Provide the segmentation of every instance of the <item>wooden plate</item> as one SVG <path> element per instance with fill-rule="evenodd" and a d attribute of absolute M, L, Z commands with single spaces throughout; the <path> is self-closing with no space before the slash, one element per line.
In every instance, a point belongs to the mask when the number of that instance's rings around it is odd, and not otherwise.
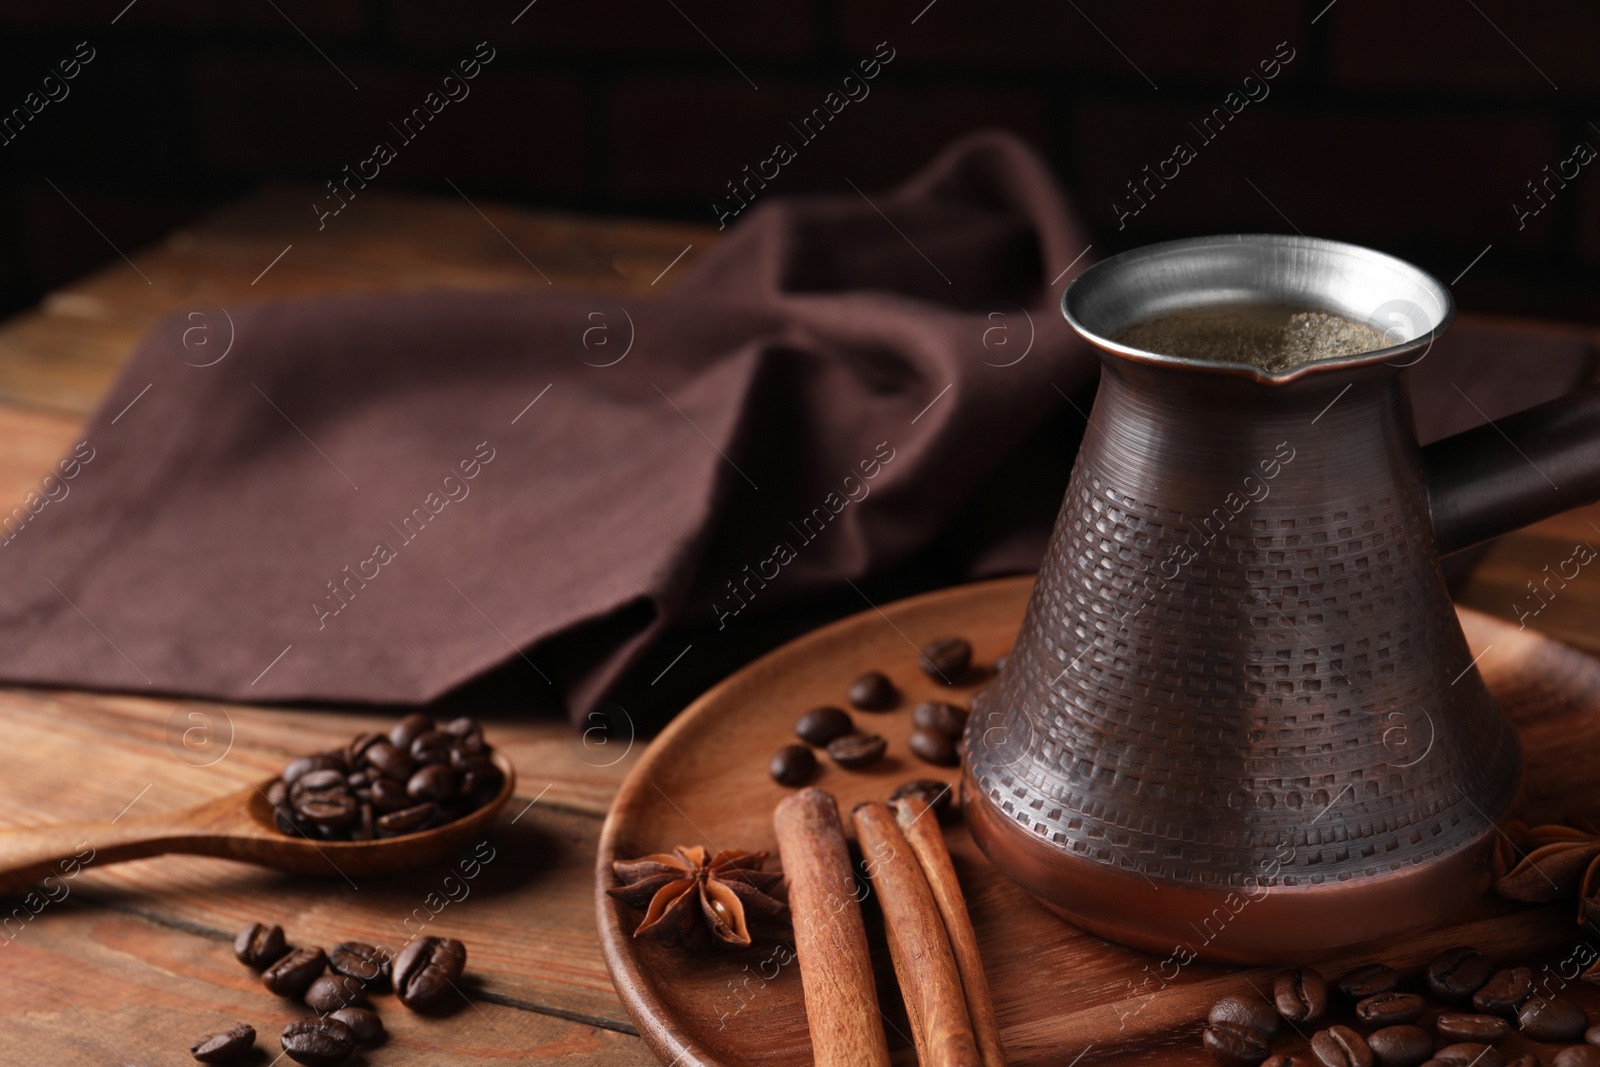
<path fill-rule="evenodd" d="M 884 799 L 898 783 L 917 776 L 956 781 L 957 771 L 927 766 L 909 753 L 910 709 L 931 698 L 967 705 L 995 658 L 1009 649 L 1022 617 L 1033 579 L 1017 577 L 949 589 L 875 608 L 820 629 L 757 660 L 700 697 L 657 738 L 623 784 L 602 830 L 597 863 L 597 913 L 602 946 L 616 989 L 642 1034 L 665 1064 L 728 1067 L 746 1064 L 800 1067 L 812 1063 L 798 970 L 785 946 L 762 942 L 743 952 L 693 954 L 631 938 L 641 916 L 609 899 L 612 861 L 692 844 L 777 852 L 770 815 L 787 790 L 770 780 L 766 767 L 772 752 L 793 740 L 794 719 L 816 704 L 844 704 L 844 689 L 863 670 L 882 669 L 902 691 L 901 704 L 885 713 L 853 712 L 861 725 L 889 739 L 889 756 L 867 772 L 845 772 L 823 757 L 817 785 L 836 794 L 843 812 L 865 799 Z M 1011 1063 L 1021 1065 L 1130 1062 L 1210 1064 L 1196 1038 L 1208 1006 L 1221 995 L 1268 987 L 1275 971 L 1183 963 L 1181 948 L 1165 958 L 1111 945 L 1054 916 L 995 871 L 959 824 L 945 832 L 974 920 Z M 1460 611 L 1479 669 L 1524 738 L 1529 774 L 1521 815 L 1531 823 L 1600 810 L 1600 714 L 1600 660 L 1483 614 Z M 1578 943 L 1573 904 L 1533 909 L 1486 898 L 1473 913 L 1395 947 L 1384 962 L 1415 970 L 1451 944 L 1477 944 L 1496 959 L 1523 963 Z M 976 676 L 954 690 L 927 679 L 916 666 L 916 649 L 946 633 L 966 636 L 975 648 Z M 890 1043 L 899 1063 L 915 1062 L 877 914 L 870 901 L 865 909 Z M 1364 959 L 1318 961 L 1331 977 Z M 1600 1019 L 1600 992 L 1585 989 L 1592 1020 Z M 1304 1054 L 1304 1042 L 1291 1036 L 1273 1049 Z"/>

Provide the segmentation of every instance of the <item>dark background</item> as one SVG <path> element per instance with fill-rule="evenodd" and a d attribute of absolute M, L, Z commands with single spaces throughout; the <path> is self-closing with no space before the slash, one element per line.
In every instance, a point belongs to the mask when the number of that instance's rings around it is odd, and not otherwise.
<path fill-rule="evenodd" d="M 712 203 L 746 163 L 753 166 L 881 40 L 896 49 L 865 100 L 847 106 L 762 195 L 884 186 L 907 176 L 953 135 L 979 126 L 1009 127 L 1049 156 L 1093 232 L 1096 256 L 1167 237 L 1228 230 L 1291 230 L 1367 243 L 1412 259 L 1449 281 L 1492 245 L 1454 289 L 1464 309 L 1600 321 L 1591 293 L 1600 277 L 1600 183 L 1585 170 L 1519 231 L 1512 203 L 1582 140 L 1600 149 L 1600 5 L 1572 0 L 1313 0 L 1312 4 L 966 0 L 792 0 L 782 4 L 720 0 L 538 0 L 511 24 L 527 0 L 422 3 L 416 0 L 157 0 L 0 1 L 0 113 L 8 112 L 84 40 L 97 56 L 0 154 L 0 313 L 10 313 L 116 254 L 152 241 L 191 215 L 271 181 L 322 183 L 369 154 L 373 144 L 484 39 L 498 51 L 465 100 L 452 104 L 372 183 L 377 189 L 470 195 L 580 211 L 656 215 L 714 222 Z M 1262 102 L 1249 104 L 1211 144 L 1189 130 L 1285 41 L 1296 53 Z M 1110 202 L 1184 138 L 1199 156 L 1122 230 Z"/>

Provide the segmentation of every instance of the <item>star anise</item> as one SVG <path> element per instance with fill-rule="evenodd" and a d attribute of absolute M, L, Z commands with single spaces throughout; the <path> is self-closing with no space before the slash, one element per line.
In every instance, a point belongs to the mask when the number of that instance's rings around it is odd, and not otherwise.
<path fill-rule="evenodd" d="M 608 890 L 608 894 L 629 907 L 646 911 L 634 937 L 676 945 L 703 942 L 708 932 L 717 943 L 735 948 L 751 945 L 750 923 L 776 920 L 786 916 L 788 906 L 768 894 L 783 878 L 780 872 L 761 870 L 769 853 L 728 850 L 711 854 L 702 846 L 679 846 L 670 853 L 651 854 L 634 860 L 613 862 L 613 870 L 623 884 Z"/>
<path fill-rule="evenodd" d="M 1600 879 L 1600 836 L 1586 829 L 1556 824 L 1548 824 L 1525 829 L 1513 825 L 1512 830 L 1518 838 L 1516 851 L 1521 857 L 1513 864 L 1508 863 L 1512 857 L 1497 849 L 1495 889 L 1503 896 L 1527 903 L 1547 903 L 1567 897 L 1578 896 L 1585 899 L 1592 896 Z"/>

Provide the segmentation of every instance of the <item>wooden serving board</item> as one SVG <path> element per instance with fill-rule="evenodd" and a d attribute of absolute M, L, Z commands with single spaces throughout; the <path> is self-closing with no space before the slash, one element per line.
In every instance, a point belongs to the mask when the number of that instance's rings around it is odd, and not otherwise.
<path fill-rule="evenodd" d="M 955 588 L 873 608 L 812 633 L 756 661 L 703 695 L 661 734 L 625 780 L 604 826 L 598 847 L 596 896 L 601 942 L 615 986 L 639 1030 L 662 1060 L 674 1067 L 751 1064 L 800 1067 L 812 1063 L 798 968 L 786 946 L 759 942 L 744 952 L 689 953 L 631 938 L 641 916 L 609 899 L 612 861 L 692 844 L 777 852 L 771 810 L 788 791 L 767 777 L 771 752 L 792 740 L 793 721 L 810 706 L 844 703 L 848 682 L 868 668 L 886 671 L 904 695 L 891 712 L 854 712 L 861 725 L 889 739 L 889 756 L 867 772 L 847 772 L 826 760 L 815 784 L 836 794 L 842 812 L 864 800 L 881 799 L 908 777 L 957 778 L 957 771 L 924 765 L 907 750 L 911 708 L 930 698 L 968 704 L 994 659 L 1008 650 L 1021 620 L 1033 579 L 1020 577 Z M 999 874 L 959 824 L 946 828 L 947 840 L 972 912 L 1010 1062 L 1019 1065 L 1117 1063 L 1210 1064 L 1197 1039 L 1209 1004 L 1224 994 L 1268 988 L 1278 968 L 1250 969 L 1174 961 L 1105 942 L 1056 917 Z M 1460 616 L 1481 673 L 1523 736 L 1529 773 L 1520 816 L 1531 824 L 1600 810 L 1600 661 L 1555 641 L 1464 609 Z M 1472 943 L 1499 961 L 1550 965 L 1550 974 L 1573 976 L 1570 953 L 1585 951 L 1570 903 L 1531 908 L 1487 897 L 1470 913 L 1385 951 L 1381 960 L 1414 974 L 1446 946 Z M 946 633 L 968 637 L 981 668 L 973 685 L 953 690 L 926 679 L 916 667 L 916 649 Z M 915 1060 L 874 901 L 864 906 L 891 1048 L 900 1064 Z M 1573 981 L 1568 989 L 1600 1022 L 1600 990 Z M 1331 978 L 1371 956 L 1313 961 Z M 1274 1051 L 1305 1053 L 1308 1034 L 1279 1039 Z M 1513 1036 L 1504 1051 L 1534 1047 Z"/>

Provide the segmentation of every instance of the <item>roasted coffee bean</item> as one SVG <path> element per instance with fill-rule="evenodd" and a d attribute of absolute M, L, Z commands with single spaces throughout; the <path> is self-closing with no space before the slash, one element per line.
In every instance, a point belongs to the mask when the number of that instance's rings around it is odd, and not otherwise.
<path fill-rule="evenodd" d="M 1430 1058 L 1435 1044 L 1425 1030 L 1413 1025 L 1399 1025 L 1382 1028 L 1368 1036 L 1367 1043 L 1380 1067 L 1416 1067 Z"/>
<path fill-rule="evenodd" d="M 421 735 L 413 741 L 408 753 L 413 760 L 420 766 L 432 763 L 448 763 L 451 751 L 455 742 L 453 736 L 442 731 L 434 730 Z"/>
<path fill-rule="evenodd" d="M 268 925 L 260 923 L 255 923 L 244 929 L 237 935 L 234 946 L 235 957 L 241 962 L 259 971 L 281 958 L 289 949 L 281 926 L 276 924 Z"/>
<path fill-rule="evenodd" d="M 809 744 L 822 747 L 835 738 L 854 731 L 855 725 L 850 715 L 843 709 L 832 706 L 821 706 L 804 713 L 796 723 L 795 732 L 801 739 Z"/>
<path fill-rule="evenodd" d="M 344 1007 L 366 1005 L 367 999 L 362 981 L 340 973 L 317 977 L 307 989 L 303 997 L 307 1006 L 320 1013 L 327 1014 Z"/>
<path fill-rule="evenodd" d="M 1600 1046 L 1600 1024 L 1589 1028 L 1585 1033 L 1583 1039 L 1587 1043 L 1593 1045 Z"/>
<path fill-rule="evenodd" d="M 1473 994 L 1472 1004 L 1478 1011 L 1508 1018 L 1516 1018 L 1517 1009 L 1532 995 L 1532 972 L 1530 968 L 1518 966 L 1497 971 L 1486 984 Z"/>
<path fill-rule="evenodd" d="M 345 770 L 343 758 L 330 753 L 318 753 L 310 756 L 300 757 L 287 764 L 282 774 L 282 779 L 287 786 L 293 787 L 300 778 L 309 773 L 320 770 Z"/>
<path fill-rule="evenodd" d="M 424 766 L 413 774 L 406 784 L 407 795 L 417 802 L 441 802 L 455 795 L 458 785 L 457 776 L 446 763 L 433 763 Z"/>
<path fill-rule="evenodd" d="M 395 960 L 392 969 L 394 988 L 402 1003 L 415 1010 L 433 1007 L 454 995 L 465 965 L 466 951 L 461 942 L 455 939 L 426 936 L 412 940 Z"/>
<path fill-rule="evenodd" d="M 364 942 L 349 941 L 337 944 L 329 954 L 329 966 L 335 972 L 355 979 L 374 989 L 386 988 L 389 984 L 391 957 L 386 951 Z"/>
<path fill-rule="evenodd" d="M 356 841 L 366 841 L 373 840 L 376 834 L 374 810 L 370 803 L 364 802 L 360 804 L 357 823 L 349 829 L 350 839 Z"/>
<path fill-rule="evenodd" d="M 861 769 L 872 765 L 882 758 L 887 748 L 887 741 L 879 735 L 861 732 L 853 732 L 833 740 L 827 747 L 828 754 L 841 767 L 852 770 Z"/>
<path fill-rule="evenodd" d="M 401 719 L 389 732 L 389 741 L 402 752 L 408 751 L 415 738 L 435 729 L 435 724 L 432 718 L 422 713 L 412 713 Z"/>
<path fill-rule="evenodd" d="M 926 762 L 940 766 L 956 766 L 959 762 L 959 753 L 955 741 L 945 734 L 931 728 L 918 728 L 913 731 L 908 742 L 908 746 L 914 754 Z"/>
<path fill-rule="evenodd" d="M 1261 1063 L 1260 1067 L 1312 1067 L 1311 1061 L 1303 1057 L 1299 1057 L 1289 1054 L 1280 1053 L 1271 1056 Z"/>
<path fill-rule="evenodd" d="M 1429 988 L 1439 999 L 1451 1002 L 1468 1001 L 1493 975 L 1496 969 L 1489 959 L 1477 949 L 1463 946 L 1448 949 L 1433 960 L 1426 969 L 1426 981 Z"/>
<path fill-rule="evenodd" d="M 412 802 L 406 791 L 405 783 L 392 778 L 382 777 L 371 784 L 371 801 L 378 814 L 383 815 L 411 806 Z"/>
<path fill-rule="evenodd" d="M 894 685 L 886 675 L 876 670 L 861 675 L 851 684 L 847 693 L 847 698 L 852 705 L 863 710 L 878 711 L 890 709 L 897 703 L 899 695 Z"/>
<path fill-rule="evenodd" d="M 439 805 L 429 802 L 384 815 L 376 820 L 376 832 L 379 837 L 391 837 L 416 832 L 431 826 L 439 815 Z"/>
<path fill-rule="evenodd" d="M 375 1011 L 360 1007 L 345 1007 L 332 1012 L 329 1017 L 345 1024 L 351 1031 L 357 1043 L 361 1045 L 370 1045 L 381 1041 L 387 1034 L 381 1019 Z"/>
<path fill-rule="evenodd" d="M 1373 1067 L 1375 1060 L 1374 1054 L 1367 1042 L 1358 1032 L 1346 1026 L 1336 1025 L 1314 1034 L 1310 1042 L 1313 1055 L 1326 1067 Z"/>
<path fill-rule="evenodd" d="M 256 1037 L 255 1029 L 246 1023 L 226 1031 L 214 1034 L 194 1043 L 190 1050 L 194 1059 L 200 1062 L 210 1064 L 230 1062 L 243 1056 L 253 1047 Z"/>
<path fill-rule="evenodd" d="M 931 701 L 920 704 L 913 712 L 913 725 L 917 727 L 933 729 L 953 739 L 959 739 L 964 731 L 969 714 L 967 710 L 956 705 Z"/>
<path fill-rule="evenodd" d="M 320 827 L 335 829 L 344 828 L 354 825 L 359 817 L 359 803 L 349 792 L 341 790 L 320 790 L 303 794 L 294 804 L 296 814 Z"/>
<path fill-rule="evenodd" d="M 1491 1046 L 1471 1042 L 1448 1045 L 1435 1051 L 1434 1060 L 1456 1067 L 1505 1067 L 1504 1056 Z"/>
<path fill-rule="evenodd" d="M 1504 1018 L 1486 1014 L 1444 1013 L 1434 1020 L 1435 1029 L 1441 1039 L 1451 1043 L 1462 1042 L 1473 1042 L 1491 1045 L 1498 1045 L 1512 1034 L 1511 1026 Z"/>
<path fill-rule="evenodd" d="M 1575 1041 L 1581 1038 L 1590 1025 L 1585 1012 L 1576 1002 L 1562 997 L 1530 999 L 1521 1006 L 1518 1013 L 1520 1030 L 1532 1040 L 1553 1043 Z"/>
<path fill-rule="evenodd" d="M 1557 1053 L 1553 1061 L 1554 1067 L 1600 1067 L 1600 1049 L 1590 1045 L 1579 1045 L 1564 1049 Z"/>
<path fill-rule="evenodd" d="M 1362 1024 L 1372 1029 L 1413 1023 L 1420 1018 L 1426 1006 L 1424 998 L 1419 995 L 1399 992 L 1389 992 L 1375 995 L 1364 999 L 1357 1004 L 1355 1012 Z"/>
<path fill-rule="evenodd" d="M 363 757 L 367 749 L 380 740 L 385 740 L 386 736 L 382 733 L 369 731 L 358 734 L 344 749 L 344 755 L 346 766 L 352 769 L 363 767 Z"/>
<path fill-rule="evenodd" d="M 298 1063 L 315 1066 L 337 1064 L 347 1058 L 357 1045 L 355 1035 L 345 1023 L 333 1018 L 311 1016 L 291 1022 L 283 1031 L 281 1041 L 284 1051 Z"/>
<path fill-rule="evenodd" d="M 1212 1007 L 1207 1017 L 1209 1024 L 1230 1023 L 1246 1026 L 1258 1031 L 1269 1044 L 1279 1033 L 1282 1023 L 1281 1018 L 1273 1007 L 1259 997 L 1226 996 L 1218 1000 Z"/>
<path fill-rule="evenodd" d="M 1536 1053 L 1528 1052 L 1517 1057 L 1507 1062 L 1507 1067 L 1543 1067 L 1543 1062 Z M 1433 1064 L 1442 1061 L 1428 1061 Z"/>
<path fill-rule="evenodd" d="M 959 684 L 971 662 L 972 648 L 969 642 L 963 638 L 950 636 L 936 639 L 922 648 L 919 658 L 919 666 L 930 677 L 951 686 Z"/>
<path fill-rule="evenodd" d="M 269 804 L 277 811 L 286 813 L 290 811 L 289 788 L 281 779 L 274 779 L 268 786 L 265 793 Z"/>
<path fill-rule="evenodd" d="M 461 741 L 469 741 L 474 737 L 481 742 L 483 734 L 481 726 L 476 719 L 468 716 L 461 716 L 444 724 L 440 729 Z"/>
<path fill-rule="evenodd" d="M 342 769 L 326 768 L 307 772 L 291 784 L 291 798 L 308 792 L 347 788 L 346 773 Z"/>
<path fill-rule="evenodd" d="M 889 805 L 893 807 L 896 801 L 913 796 L 917 797 L 934 810 L 935 818 L 943 820 L 952 810 L 953 786 L 935 779 L 913 779 L 903 783 L 892 792 L 889 799 Z"/>
<path fill-rule="evenodd" d="M 400 781 L 407 779 L 415 769 L 414 761 L 405 752 L 388 740 L 382 740 L 369 747 L 364 756 L 367 766 L 377 770 L 382 776 Z"/>
<path fill-rule="evenodd" d="M 1273 998 L 1276 1008 L 1285 1019 L 1293 1023 L 1315 1023 L 1326 1011 L 1328 1004 L 1328 992 L 1325 980 L 1318 972 L 1310 968 L 1297 968 L 1278 977 L 1275 982 Z"/>
<path fill-rule="evenodd" d="M 769 772 L 772 778 L 780 784 L 793 787 L 804 785 L 814 777 L 818 769 L 818 763 L 812 749 L 806 745 L 790 744 L 782 747 L 772 756 L 769 766 Z"/>
<path fill-rule="evenodd" d="M 1268 1039 L 1260 1032 L 1249 1026 L 1225 1021 L 1215 1023 L 1207 1027 L 1202 1036 L 1203 1047 L 1222 1067 L 1255 1067 L 1265 1059 L 1270 1051 Z"/>
<path fill-rule="evenodd" d="M 278 995 L 293 998 L 299 998 L 317 977 L 325 970 L 327 959 L 322 949 L 315 947 L 300 947 L 292 950 L 262 972 L 262 981 L 268 990 Z"/>
<path fill-rule="evenodd" d="M 460 794 L 472 801 L 471 808 L 478 807 L 497 796 L 505 783 L 504 773 L 493 762 L 467 770 L 461 777 Z"/>
<path fill-rule="evenodd" d="M 1335 981 L 1334 986 L 1342 995 L 1353 1001 L 1357 1001 L 1396 990 L 1400 977 L 1395 969 L 1383 964 L 1375 963 L 1363 966 L 1347 973 Z"/>

